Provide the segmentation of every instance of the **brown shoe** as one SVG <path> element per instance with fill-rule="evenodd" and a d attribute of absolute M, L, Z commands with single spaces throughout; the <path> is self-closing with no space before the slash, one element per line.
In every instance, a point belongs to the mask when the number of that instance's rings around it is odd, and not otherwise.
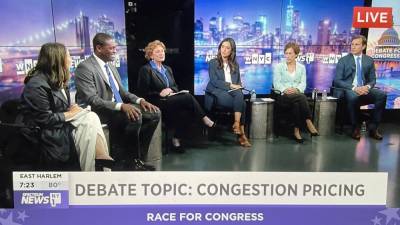
<path fill-rule="evenodd" d="M 250 147 L 252 146 L 250 142 L 248 141 L 247 137 L 243 134 L 239 136 L 238 139 L 240 145 L 244 147 Z"/>
<path fill-rule="evenodd" d="M 383 136 L 376 130 L 372 131 L 370 131 L 369 134 L 370 137 L 376 140 L 382 140 L 383 138 Z"/>
<path fill-rule="evenodd" d="M 360 134 L 360 128 L 355 128 L 352 133 L 351 137 L 356 140 L 360 140 L 361 135 Z"/>
<path fill-rule="evenodd" d="M 241 134 L 240 123 L 241 122 L 236 122 L 236 120 L 232 126 L 232 129 L 234 134 L 239 134 L 237 135 Z"/>

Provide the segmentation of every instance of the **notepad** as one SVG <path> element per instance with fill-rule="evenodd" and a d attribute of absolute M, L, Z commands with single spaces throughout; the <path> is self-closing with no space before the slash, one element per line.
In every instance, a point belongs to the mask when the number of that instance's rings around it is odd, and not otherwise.
<path fill-rule="evenodd" d="M 189 91 L 187 90 L 181 90 L 181 91 L 174 93 L 169 94 L 168 96 L 172 96 L 180 94 L 189 93 Z"/>

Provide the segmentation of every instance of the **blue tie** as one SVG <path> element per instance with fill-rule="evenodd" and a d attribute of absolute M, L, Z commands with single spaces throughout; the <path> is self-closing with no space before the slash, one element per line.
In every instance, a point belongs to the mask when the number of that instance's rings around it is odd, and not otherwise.
<path fill-rule="evenodd" d="M 356 70 L 357 68 L 357 86 L 361 86 L 363 85 L 362 72 L 361 61 L 361 57 L 359 57 L 361 56 L 357 57 Z"/>
<path fill-rule="evenodd" d="M 104 66 L 106 69 L 108 75 L 109 83 L 113 93 L 115 101 L 118 103 L 123 103 L 122 99 L 121 98 L 120 94 L 117 88 L 115 82 L 114 84 L 114 80 L 107 64 L 104 65 Z"/>

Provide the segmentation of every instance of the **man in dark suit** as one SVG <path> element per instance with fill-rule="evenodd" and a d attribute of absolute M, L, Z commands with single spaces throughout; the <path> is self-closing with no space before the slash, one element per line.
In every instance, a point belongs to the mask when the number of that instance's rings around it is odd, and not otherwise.
<path fill-rule="evenodd" d="M 114 159 L 118 161 L 124 161 L 124 169 L 143 170 L 154 170 L 154 167 L 143 163 L 147 153 L 152 136 L 156 128 L 160 118 L 160 112 L 157 107 L 147 102 L 146 100 L 124 90 L 119 73 L 115 67 L 108 62 L 114 61 L 116 53 L 116 44 L 110 35 L 103 33 L 97 33 L 93 39 L 94 54 L 84 61 L 80 63 L 75 72 L 75 81 L 77 90 L 76 99 L 79 104 L 86 104 L 91 105 L 92 109 L 99 115 L 101 122 L 107 124 L 110 131 L 111 153 Z"/>
<path fill-rule="evenodd" d="M 361 35 L 357 35 L 352 38 L 351 47 L 351 54 L 341 58 L 338 63 L 336 69 L 336 75 L 333 83 L 334 85 L 334 91 L 333 95 L 338 98 L 344 97 L 346 102 L 353 130 L 352 133 L 352 138 L 358 140 L 360 139 L 360 127 L 359 114 L 361 105 L 370 104 L 374 104 L 375 106 L 371 121 L 368 126 L 369 132 L 369 136 L 377 140 L 382 140 L 382 136 L 378 131 L 378 126 L 381 120 L 382 114 L 385 108 L 386 102 L 386 94 L 381 90 L 374 88 L 376 81 L 376 77 L 374 63 L 372 58 L 364 54 L 363 51 L 366 47 L 367 41 L 365 37 Z"/>

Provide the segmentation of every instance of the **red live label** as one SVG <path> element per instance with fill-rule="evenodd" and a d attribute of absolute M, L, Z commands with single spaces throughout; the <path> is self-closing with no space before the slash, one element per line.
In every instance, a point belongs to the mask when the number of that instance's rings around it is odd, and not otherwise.
<path fill-rule="evenodd" d="M 392 8 L 388 7 L 354 7 L 353 14 L 353 21 L 352 26 L 356 28 L 391 28 L 393 25 L 393 23 Z"/>

